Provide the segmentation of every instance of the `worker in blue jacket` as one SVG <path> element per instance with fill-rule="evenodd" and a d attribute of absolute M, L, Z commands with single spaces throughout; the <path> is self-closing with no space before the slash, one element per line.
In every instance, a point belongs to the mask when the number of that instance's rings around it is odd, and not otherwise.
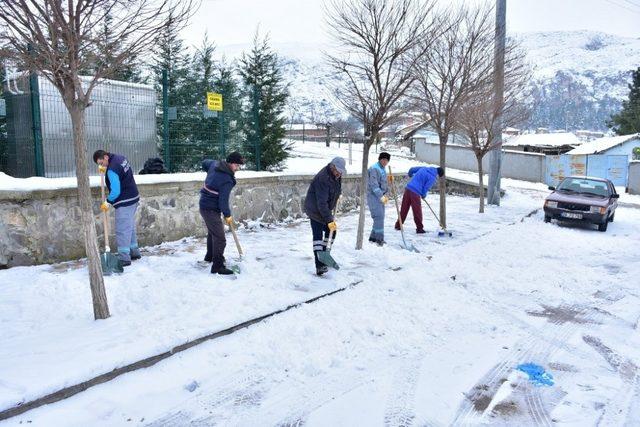
<path fill-rule="evenodd" d="M 381 152 L 378 157 L 378 161 L 368 169 L 367 194 L 367 202 L 371 216 L 373 220 L 373 226 L 368 240 L 381 246 L 385 243 L 384 238 L 384 228 L 385 206 L 389 199 L 387 194 L 389 189 L 389 183 L 385 168 L 388 164 L 390 160 L 390 154 L 386 152 Z"/>
<path fill-rule="evenodd" d="M 224 218 L 224 222 L 228 225 L 232 225 L 233 221 L 229 200 L 231 191 L 236 184 L 235 172 L 244 164 L 244 160 L 239 152 L 231 152 L 225 161 L 218 161 L 207 159 L 203 161 L 202 166 L 207 173 L 206 179 L 200 192 L 200 213 L 206 225 L 208 231 L 207 238 L 207 251 L 204 260 L 212 263 L 211 270 L 212 274 L 230 275 L 234 272 L 225 266 L 224 252 L 226 245 L 226 239 L 221 214 Z"/>
<path fill-rule="evenodd" d="M 130 266 L 132 260 L 140 259 L 141 255 L 138 246 L 135 219 L 135 214 L 139 204 L 139 194 L 131 166 L 127 158 L 123 155 L 107 152 L 103 150 L 96 150 L 93 155 L 94 162 L 99 165 L 100 172 L 105 173 L 105 182 L 109 193 L 106 202 L 102 202 L 100 209 L 106 212 L 111 204 L 115 209 L 115 222 L 118 256 L 123 266 Z"/>
<path fill-rule="evenodd" d="M 438 177 L 444 177 L 444 170 L 439 167 L 413 167 L 409 169 L 408 175 L 411 179 L 406 186 L 403 196 L 400 214 L 400 219 L 396 222 L 395 229 L 400 231 L 400 220 L 404 224 L 406 218 L 410 207 L 411 207 L 416 228 L 416 231 L 419 235 L 425 233 L 422 221 L 423 217 L 422 210 L 421 198 L 425 198 L 429 190 L 437 181 Z"/>

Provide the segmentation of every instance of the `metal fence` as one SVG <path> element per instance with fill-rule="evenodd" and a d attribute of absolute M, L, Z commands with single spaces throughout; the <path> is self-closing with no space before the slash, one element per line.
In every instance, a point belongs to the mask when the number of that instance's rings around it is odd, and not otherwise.
<path fill-rule="evenodd" d="M 6 116 L 4 120 L 6 134 L 0 156 L 1 170 L 15 177 L 44 176 L 48 177 L 75 176 L 75 166 L 72 125 L 69 114 L 57 89 L 47 80 L 36 75 L 23 73 L 12 77 L 5 82 L 3 96 L 6 103 Z M 85 125 L 88 161 L 91 161 L 92 152 L 99 149 L 121 153 L 127 156 L 136 170 L 142 167 L 147 158 L 158 156 L 158 140 L 156 134 L 156 94 L 151 86 L 106 80 L 94 88 L 91 106 L 86 110 Z"/>
<path fill-rule="evenodd" d="M 243 131 L 239 99 L 233 100 L 235 108 L 226 108 L 225 92 L 216 87 L 192 89 L 181 87 L 179 96 L 169 90 L 168 75 L 164 71 L 160 94 L 152 86 L 109 80 L 102 82 L 94 89 L 91 106 L 86 110 L 85 122 L 88 162 L 92 162 L 91 156 L 95 150 L 101 149 L 122 154 L 128 158 L 137 174 L 149 158 L 161 156 L 169 172 L 199 171 L 204 158 L 224 159 L 231 150 L 241 150 L 246 157 L 255 159 L 261 145 L 260 132 L 249 132 L 258 136 L 246 136 Z M 3 85 L 2 99 L 6 104 L 6 115 L 0 105 L 0 171 L 16 177 L 44 176 L 48 177 L 75 176 L 75 165 L 72 128 L 69 114 L 57 89 L 47 80 L 34 74 L 20 73 L 10 77 Z M 223 96 L 223 111 L 212 111 L 207 108 L 206 92 L 221 92 Z M 257 108 L 256 92 L 247 102 Z M 259 162 L 247 167 L 260 167 Z M 247 143 L 253 137 L 256 141 Z"/>
<path fill-rule="evenodd" d="M 241 115 L 237 109 L 227 108 L 228 101 L 225 92 L 219 88 L 198 88 L 200 95 L 192 93 L 184 93 L 186 88 L 181 88 L 173 93 L 169 87 L 169 76 L 165 70 L 162 81 L 162 113 L 158 118 L 158 134 L 162 141 L 161 151 L 165 166 L 170 172 L 188 172 L 201 170 L 202 160 L 206 158 L 224 159 L 229 152 L 242 149 Z M 222 95 L 222 111 L 212 111 L 207 107 L 206 92 L 218 93 Z"/>

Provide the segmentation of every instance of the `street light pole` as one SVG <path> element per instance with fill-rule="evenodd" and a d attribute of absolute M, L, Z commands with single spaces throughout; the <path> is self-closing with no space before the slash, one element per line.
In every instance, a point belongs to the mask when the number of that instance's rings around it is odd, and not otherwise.
<path fill-rule="evenodd" d="M 490 170 L 487 197 L 488 204 L 500 206 L 500 188 L 502 157 L 502 115 L 504 92 L 504 64 L 506 29 L 506 0 L 496 0 L 496 19 L 495 34 L 494 57 L 494 110 L 497 114 L 492 127 L 493 148 L 490 152 Z"/>

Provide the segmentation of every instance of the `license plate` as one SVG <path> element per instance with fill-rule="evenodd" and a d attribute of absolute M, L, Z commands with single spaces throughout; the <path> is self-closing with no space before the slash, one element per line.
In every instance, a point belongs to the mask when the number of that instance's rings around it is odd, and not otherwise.
<path fill-rule="evenodd" d="M 574 219 L 582 219 L 582 214 L 576 213 L 562 212 L 561 215 L 562 217 Z"/>

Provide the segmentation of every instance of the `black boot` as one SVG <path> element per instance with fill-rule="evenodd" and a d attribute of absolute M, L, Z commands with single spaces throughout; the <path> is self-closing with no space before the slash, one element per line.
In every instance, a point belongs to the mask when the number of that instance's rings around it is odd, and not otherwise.
<path fill-rule="evenodd" d="M 212 266 L 211 273 L 214 274 L 226 275 L 230 275 L 234 274 L 234 272 L 224 266 L 217 268 L 213 268 Z"/>
<path fill-rule="evenodd" d="M 328 268 L 326 265 L 316 266 L 316 273 L 318 276 L 322 276 L 324 273 L 328 272 Z"/>
<path fill-rule="evenodd" d="M 204 261 L 207 262 L 212 262 L 212 255 L 208 253 L 207 253 L 204 258 Z"/>

